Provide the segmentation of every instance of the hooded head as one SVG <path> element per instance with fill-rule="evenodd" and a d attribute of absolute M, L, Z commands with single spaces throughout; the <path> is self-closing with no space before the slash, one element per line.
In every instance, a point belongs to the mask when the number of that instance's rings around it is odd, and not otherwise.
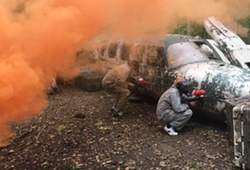
<path fill-rule="evenodd" d="M 188 92 L 188 88 L 189 82 L 182 77 L 177 77 L 174 82 L 174 84 L 181 93 L 187 94 Z"/>
<path fill-rule="evenodd" d="M 138 71 L 139 69 L 139 61 L 135 59 L 132 60 L 128 62 L 130 63 L 128 63 L 129 65 L 132 69 L 133 70 Z"/>

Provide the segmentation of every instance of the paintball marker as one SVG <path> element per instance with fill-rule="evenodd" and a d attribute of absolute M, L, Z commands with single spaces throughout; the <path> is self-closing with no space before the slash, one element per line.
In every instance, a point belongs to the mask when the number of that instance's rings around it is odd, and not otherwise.
<path fill-rule="evenodd" d="M 130 83 L 131 82 L 137 86 L 142 86 L 142 87 L 148 84 L 147 81 L 146 82 L 143 78 L 139 77 L 131 77 L 130 79 Z"/>
<path fill-rule="evenodd" d="M 131 96 L 129 100 L 136 101 L 141 101 L 145 100 L 144 97 L 147 96 L 147 84 L 149 83 L 142 78 L 137 76 L 138 77 L 133 77 L 131 76 L 129 81 L 134 84 L 133 86 L 129 85 L 128 88 L 130 90 L 131 94 Z"/>
<path fill-rule="evenodd" d="M 182 95 L 181 99 L 181 103 L 187 103 L 200 100 L 202 102 L 204 101 L 202 101 L 204 97 L 204 96 L 206 93 L 206 91 L 202 89 L 200 90 L 193 90 L 192 95 L 193 96 L 190 96 Z"/>
<path fill-rule="evenodd" d="M 130 77 L 130 82 L 134 84 L 134 86 L 129 86 L 129 90 L 133 93 L 137 93 L 143 91 L 142 93 L 145 93 L 146 90 L 145 90 L 147 86 L 148 82 L 143 79 L 144 78 L 138 77 Z"/>

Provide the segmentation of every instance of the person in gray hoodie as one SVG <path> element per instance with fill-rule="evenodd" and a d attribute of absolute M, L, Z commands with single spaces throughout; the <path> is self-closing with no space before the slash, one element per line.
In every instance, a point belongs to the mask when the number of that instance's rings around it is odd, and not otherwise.
<path fill-rule="evenodd" d="M 187 104 L 185 103 L 181 103 L 181 95 L 186 95 L 188 92 L 188 86 L 189 82 L 187 81 L 182 77 L 177 77 L 179 78 L 176 78 L 173 85 L 167 90 L 162 94 L 158 102 L 156 112 L 157 117 L 160 122 L 164 123 L 164 130 L 170 135 L 178 135 L 178 130 L 179 132 L 182 128 L 191 117 L 193 113 L 190 107 L 195 105 L 196 102 L 191 102 Z"/>

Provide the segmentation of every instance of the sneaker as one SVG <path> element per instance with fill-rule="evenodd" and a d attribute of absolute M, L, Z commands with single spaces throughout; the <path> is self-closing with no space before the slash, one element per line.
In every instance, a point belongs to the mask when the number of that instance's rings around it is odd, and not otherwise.
<path fill-rule="evenodd" d="M 166 126 L 165 126 L 164 129 L 168 134 L 172 136 L 177 135 L 179 134 L 171 127 L 169 128 Z"/>
<path fill-rule="evenodd" d="M 121 116 L 123 115 L 123 112 L 121 111 L 117 113 L 116 114 L 116 115 Z"/>
<path fill-rule="evenodd" d="M 116 117 L 117 116 L 122 116 L 123 114 L 124 113 L 120 111 L 118 112 L 112 112 L 112 116 Z"/>
<path fill-rule="evenodd" d="M 118 110 L 118 109 L 113 106 L 111 109 L 112 116 L 122 116 L 123 114 L 123 112 Z"/>
<path fill-rule="evenodd" d="M 114 112 L 118 112 L 118 109 L 113 106 L 112 106 L 111 110 L 112 114 Z"/>

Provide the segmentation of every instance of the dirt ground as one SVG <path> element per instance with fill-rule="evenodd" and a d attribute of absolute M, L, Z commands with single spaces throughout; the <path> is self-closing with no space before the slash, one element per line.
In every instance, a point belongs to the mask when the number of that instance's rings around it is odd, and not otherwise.
<path fill-rule="evenodd" d="M 61 87 L 61 92 L 57 94 L 48 97 L 49 106 L 43 114 L 31 120 L 11 126 L 18 136 L 11 145 L 0 149 L 0 170 L 75 170 L 79 169 L 90 170 L 108 170 L 112 169 L 117 170 L 151 170 L 169 170 L 173 169 L 194 170 L 212 170 L 231 170 L 233 167 L 233 146 L 228 142 L 227 129 L 223 122 L 219 123 L 193 116 L 188 124 L 178 136 L 168 136 L 164 131 L 161 124 L 156 120 L 155 111 L 155 105 L 143 102 L 130 103 L 130 108 L 128 112 L 121 117 L 112 117 L 109 112 L 113 102 L 113 97 L 104 91 L 92 92 L 84 91 L 75 87 Z"/>

